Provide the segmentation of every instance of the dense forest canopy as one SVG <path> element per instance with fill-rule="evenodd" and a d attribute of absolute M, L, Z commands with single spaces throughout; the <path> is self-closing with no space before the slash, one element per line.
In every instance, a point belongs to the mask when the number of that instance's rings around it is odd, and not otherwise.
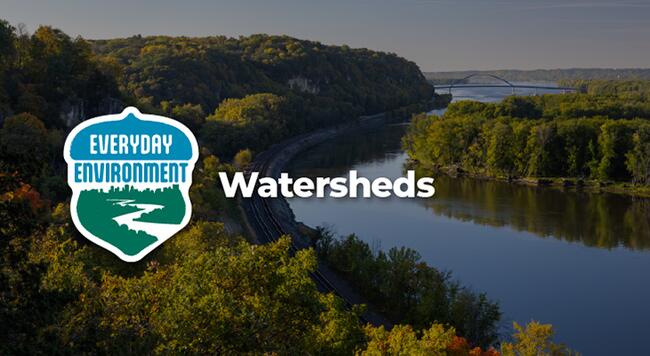
<path fill-rule="evenodd" d="M 155 36 L 92 41 L 92 46 L 102 63 L 113 69 L 119 79 L 122 92 L 134 99 L 138 106 L 161 111 L 178 119 L 200 132 L 200 137 L 210 151 L 223 157 L 231 157 L 239 150 L 246 148 L 260 150 L 272 143 L 295 134 L 355 118 L 363 114 L 372 114 L 430 101 L 433 97 L 433 90 L 415 64 L 395 55 L 363 49 L 352 49 L 346 46 L 330 46 L 286 36 L 253 35 L 248 37 L 232 38 L 220 36 L 199 38 Z M 251 120 L 250 111 L 232 110 L 236 106 L 267 107 L 270 100 L 276 103 L 260 117 Z M 208 122 L 203 126 L 203 119 L 207 116 Z M 243 116 L 235 120 L 234 115 Z"/>
<path fill-rule="evenodd" d="M 301 132 L 352 119 L 363 114 L 372 114 L 429 102 L 433 97 L 433 88 L 428 84 L 415 64 L 395 55 L 363 49 L 352 49 L 346 46 L 331 46 L 285 36 L 253 35 L 236 39 L 220 36 L 199 38 L 155 36 L 92 41 L 92 46 L 100 61 L 112 69 L 119 79 L 122 92 L 133 99 L 138 106 L 173 116 L 199 132 L 200 138 L 211 152 L 223 157 L 232 157 L 238 150 L 249 148 L 259 151 L 271 143 Z M 270 100 L 277 103 L 261 117 L 252 120 L 248 111 L 234 110 L 224 119 L 223 115 L 236 106 L 265 107 Z M 207 116 L 207 123 L 203 126 L 203 119 Z M 242 115 L 237 120 L 234 115 Z"/>
<path fill-rule="evenodd" d="M 101 64 L 93 53 L 88 42 L 80 38 L 73 39 L 61 31 L 47 26 L 41 26 L 31 35 L 2 21 L 0 25 L 0 119 L 15 114 L 26 112 L 33 114 L 45 123 L 46 127 L 64 127 L 77 123 L 70 120 L 74 117 L 90 117 L 106 113 L 112 109 L 112 102 L 119 98 L 118 86 L 114 77 L 102 70 Z"/>
<path fill-rule="evenodd" d="M 643 184 L 650 184 L 650 104 L 647 99 L 650 82 L 632 81 L 612 81 L 578 82 L 587 93 L 522 97 L 512 96 L 498 103 L 484 103 L 463 101 L 452 104 L 441 117 L 420 115 L 414 119 L 403 141 L 409 156 L 423 166 L 436 169 L 454 167 L 474 174 L 494 176 L 517 177 L 571 177 L 604 181 L 631 181 Z"/>
<path fill-rule="evenodd" d="M 140 102 L 146 102 L 156 106 L 165 100 L 173 105 L 199 104 L 206 113 L 213 112 L 224 98 L 240 98 L 246 95 L 264 92 L 285 96 L 297 95 L 312 105 L 341 106 L 348 110 L 348 115 L 376 113 L 432 98 L 433 90 L 415 64 L 393 54 L 372 51 L 365 49 L 353 49 L 346 46 L 331 46 L 312 41 L 301 40 L 285 36 L 259 35 L 231 38 L 221 36 L 197 38 L 156 36 L 92 41 L 93 50 L 107 62 L 114 63 L 122 74 L 121 83 L 124 90 L 135 97 Z"/>
<path fill-rule="evenodd" d="M 607 96 L 613 96 L 619 99 L 621 104 L 626 105 L 631 105 L 650 102 L 650 85 L 648 85 L 648 80 L 639 80 L 641 79 L 618 81 L 620 80 L 590 80 L 576 79 L 574 80 L 562 80 L 558 83 L 562 86 L 572 87 L 577 89 L 581 92 L 594 95 Z"/>

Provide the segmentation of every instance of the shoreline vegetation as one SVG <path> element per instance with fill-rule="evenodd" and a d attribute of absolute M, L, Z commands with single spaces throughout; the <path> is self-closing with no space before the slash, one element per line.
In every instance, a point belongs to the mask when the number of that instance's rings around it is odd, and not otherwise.
<path fill-rule="evenodd" d="M 486 103 L 463 101 L 450 104 L 442 116 L 420 114 L 415 116 L 403 140 L 403 146 L 411 160 L 410 164 L 426 172 L 442 172 L 449 175 L 463 175 L 474 178 L 502 180 L 520 184 L 578 189 L 593 192 L 605 192 L 631 195 L 637 197 L 650 197 L 650 102 L 650 81 L 567 81 L 562 84 L 581 88 L 582 93 L 523 97 L 511 96 L 498 103 Z"/>
<path fill-rule="evenodd" d="M 595 179 L 589 179 L 566 177 L 511 177 L 500 175 L 493 176 L 484 174 L 472 173 L 463 170 L 457 166 L 443 167 L 434 169 L 421 167 L 417 161 L 409 159 L 405 166 L 416 170 L 417 176 L 424 176 L 439 173 L 453 178 L 460 177 L 467 177 L 472 179 L 504 182 L 526 186 L 539 187 L 543 188 L 584 192 L 595 194 L 605 193 L 626 195 L 637 198 L 650 198 L 650 185 L 639 185 L 629 182 L 622 182 L 602 181 Z"/>
<path fill-rule="evenodd" d="M 302 224 L 302 229 L 307 230 L 311 237 L 317 255 L 336 271 L 358 288 L 359 292 L 384 315 L 396 324 L 409 324 L 416 330 L 425 330 L 432 319 L 446 325 L 454 325 L 457 332 L 473 344 L 487 349 L 499 339 L 498 324 L 502 316 L 498 303 L 491 300 L 483 293 L 478 293 L 464 286 L 458 281 L 452 278 L 452 273 L 448 271 L 440 271 L 422 261 L 419 253 L 412 249 L 403 247 L 373 252 L 369 244 L 353 234 L 336 238 L 333 232 L 323 227 L 312 228 Z"/>

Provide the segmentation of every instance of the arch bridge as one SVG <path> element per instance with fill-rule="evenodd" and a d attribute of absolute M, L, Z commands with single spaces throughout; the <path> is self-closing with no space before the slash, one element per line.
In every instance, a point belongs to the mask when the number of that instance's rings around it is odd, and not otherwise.
<path fill-rule="evenodd" d="M 538 85 L 514 84 L 505 79 L 495 75 L 487 73 L 473 73 L 463 78 L 455 79 L 451 84 L 443 85 L 434 85 L 434 89 L 448 89 L 449 95 L 454 88 L 511 88 L 513 96 L 516 92 L 516 88 L 527 89 L 559 90 L 564 93 L 569 92 L 576 92 L 577 88 Z M 493 84 L 469 83 L 465 84 L 464 82 L 474 77 L 489 77 L 498 80 L 504 84 Z"/>

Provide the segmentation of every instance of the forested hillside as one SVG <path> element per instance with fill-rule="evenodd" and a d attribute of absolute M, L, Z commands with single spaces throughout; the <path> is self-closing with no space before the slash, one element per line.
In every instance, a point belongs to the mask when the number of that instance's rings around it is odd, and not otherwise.
<path fill-rule="evenodd" d="M 115 102 L 120 98 L 116 78 L 102 70 L 102 63 L 93 54 L 89 43 L 80 38 L 73 39 L 61 31 L 50 27 L 40 27 L 31 35 L 20 29 L 16 30 L 4 22 L 0 22 L 0 120 L 12 115 L 25 112 L 36 116 L 49 128 L 68 127 L 77 123 L 80 118 L 86 118 L 121 109 Z"/>
<path fill-rule="evenodd" d="M 380 112 L 410 106 L 424 108 L 433 96 L 433 91 L 415 64 L 395 55 L 343 46 L 327 46 L 319 43 L 282 36 L 257 35 L 235 39 L 221 36 L 200 38 L 170 37 L 134 37 L 123 39 L 92 41 L 70 37 L 58 29 L 42 25 L 32 34 L 3 22 L 0 26 L 0 122 L 4 124 L 2 141 L 3 171 L 19 173 L 24 180 L 37 186 L 46 197 L 59 199 L 67 193 L 62 177 L 64 168 L 60 153 L 66 132 L 80 121 L 97 115 L 119 112 L 125 105 L 137 105 L 142 111 L 168 115 L 183 122 L 195 132 L 206 151 L 229 161 L 239 150 L 248 149 L 258 152 L 273 143 L 299 133 L 351 119 L 363 114 Z M 37 146 L 25 146 L 30 141 L 42 143 Z"/>
<path fill-rule="evenodd" d="M 433 88 L 428 84 L 415 64 L 395 55 L 363 49 L 352 49 L 346 46 L 328 46 L 320 43 L 283 36 L 255 35 L 236 39 L 221 36 L 198 38 L 176 37 L 135 37 L 91 42 L 100 61 L 114 73 L 124 94 L 134 100 L 138 107 L 172 116 L 199 132 L 200 139 L 211 152 L 230 159 L 238 150 L 248 148 L 258 151 L 275 142 L 298 133 L 352 119 L 364 114 L 372 114 L 409 106 L 426 107 L 433 97 Z M 226 104 L 225 108 L 218 108 L 220 103 Z"/>
<path fill-rule="evenodd" d="M 223 99 L 264 92 L 280 95 L 301 95 L 309 104 L 323 107 L 332 106 L 350 114 L 374 113 L 388 110 L 431 98 L 433 92 L 416 65 L 395 55 L 363 49 L 352 49 L 346 46 L 329 46 L 316 42 L 296 39 L 286 36 L 253 35 L 236 39 L 221 36 L 198 38 L 176 37 L 136 37 L 92 42 L 95 52 L 107 61 L 114 62 L 122 72 L 121 83 L 126 92 L 135 96 L 139 102 L 146 102 L 157 106 L 166 101 L 173 107 L 186 104 L 199 104 L 206 113 L 211 113 Z"/>

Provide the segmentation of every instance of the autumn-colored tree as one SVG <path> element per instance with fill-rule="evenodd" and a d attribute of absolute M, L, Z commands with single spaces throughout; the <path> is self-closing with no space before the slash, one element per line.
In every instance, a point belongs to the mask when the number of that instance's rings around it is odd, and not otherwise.
<path fill-rule="evenodd" d="M 261 246 L 251 245 L 240 238 L 225 234 L 222 224 L 200 222 L 172 239 L 140 263 L 129 265 L 102 262 L 103 251 L 78 243 L 64 217 L 57 212 L 54 222 L 46 231 L 32 235 L 26 266 L 42 266 L 41 272 L 34 275 L 33 285 L 37 291 L 30 295 L 21 296 L 18 312 L 4 313 L 8 304 L 0 304 L 0 315 L 19 317 L 22 323 L 13 330 L 0 334 L 0 353 L 33 352 L 39 350 L 64 348 L 70 352 L 91 353 L 227 353 L 274 353 L 287 354 L 304 353 L 351 354 L 363 341 L 363 334 L 358 319 L 361 308 L 347 309 L 338 297 L 319 293 L 310 276 L 317 264 L 312 251 L 289 252 L 290 240 L 285 237 L 274 243 Z M 49 300 L 48 308 L 33 308 L 38 319 L 27 318 L 28 309 L 21 308 Z M 12 291 L 17 287 L 11 279 L 3 279 L 2 291 Z"/>
<path fill-rule="evenodd" d="M 364 329 L 367 339 L 367 343 L 364 349 L 357 352 L 357 355 L 370 356 L 383 356 L 392 355 L 396 356 L 425 355 L 447 355 L 451 356 L 455 355 L 459 356 L 463 355 L 478 356 L 498 356 L 499 354 L 495 349 L 491 348 L 485 351 L 478 347 L 471 348 L 465 339 L 456 335 L 454 328 L 444 326 L 440 324 L 433 324 L 430 328 L 426 329 L 419 333 L 413 330 L 412 326 L 406 325 L 396 325 L 389 332 L 383 327 L 378 327 L 366 326 Z"/>
<path fill-rule="evenodd" d="M 248 149 L 243 149 L 245 150 L 241 150 L 234 156 L 233 161 L 233 165 L 234 165 L 236 169 L 242 170 L 244 169 L 251 163 L 252 159 L 252 152 Z"/>
<path fill-rule="evenodd" d="M 421 261 L 420 255 L 416 251 L 406 248 L 393 248 L 386 252 L 380 251 L 374 254 L 369 245 L 354 235 L 336 239 L 326 230 L 321 229 L 316 245 L 319 255 L 344 276 L 353 282 L 361 293 L 384 315 L 396 323 L 408 324 L 418 330 L 427 328 L 435 321 L 454 326 L 459 335 L 465 337 L 474 345 L 488 346 L 497 340 L 496 325 L 501 315 L 497 304 L 489 300 L 486 296 L 464 288 L 450 278 L 448 273 L 441 272 Z"/>
<path fill-rule="evenodd" d="M 516 332 L 513 336 L 513 342 L 507 342 L 502 344 L 501 349 L 503 356 L 555 356 L 572 355 L 576 354 L 565 346 L 561 344 L 556 344 L 551 340 L 554 333 L 551 324 L 541 324 L 533 320 L 524 327 L 513 321 L 513 325 Z"/>

